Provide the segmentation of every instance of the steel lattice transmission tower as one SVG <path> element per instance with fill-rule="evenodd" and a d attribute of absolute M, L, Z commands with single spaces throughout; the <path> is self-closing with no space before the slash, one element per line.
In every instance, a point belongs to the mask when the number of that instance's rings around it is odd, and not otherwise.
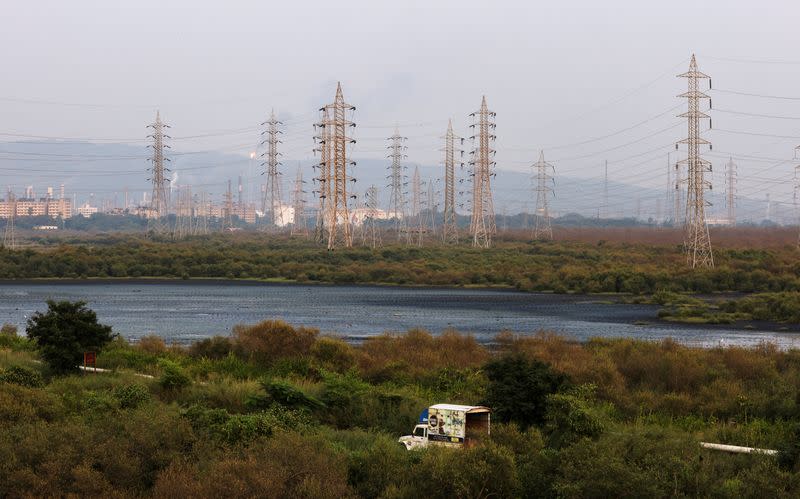
<path fill-rule="evenodd" d="M 306 225 L 305 208 L 305 192 L 303 189 L 304 180 L 303 179 L 302 171 L 298 165 L 294 186 L 293 199 L 293 218 L 292 222 L 291 235 L 308 235 L 308 229 Z"/>
<path fill-rule="evenodd" d="M 327 248 L 332 250 L 338 247 L 352 248 L 352 229 L 348 205 L 349 200 L 355 196 L 348 194 L 348 182 L 355 182 L 354 178 L 348 175 L 348 167 L 355 166 L 355 162 L 348 157 L 348 146 L 356 141 L 347 135 L 348 128 L 356 127 L 354 123 L 347 118 L 347 111 L 354 111 L 355 107 L 345 102 L 340 84 L 338 82 L 334 103 L 327 105 L 327 116 L 323 120 L 323 128 L 330 130 L 326 142 L 330 141 L 329 160 L 331 167 L 329 180 L 330 184 L 330 198 L 326 201 L 329 223 Z"/>
<path fill-rule="evenodd" d="M 194 211 L 193 208 L 193 200 L 191 190 L 191 186 L 182 186 L 177 187 L 178 197 L 178 201 L 176 209 L 176 229 L 174 235 L 176 239 L 181 239 L 194 233 L 193 220 Z"/>
<path fill-rule="evenodd" d="M 699 123 L 701 118 L 709 118 L 709 116 L 700 110 L 700 100 L 710 98 L 698 89 L 698 83 L 700 79 L 709 79 L 710 77 L 699 71 L 697 67 L 695 56 L 692 54 L 689 71 L 677 76 L 688 79 L 688 91 L 678 96 L 688 100 L 688 111 L 678 116 L 687 118 L 688 126 L 688 137 L 677 144 L 686 144 L 688 149 L 688 155 L 686 159 L 679 161 L 678 165 L 687 164 L 687 184 L 686 215 L 684 227 L 685 235 L 685 249 L 687 253 L 687 262 L 693 268 L 714 266 L 712 249 L 709 231 L 705 218 L 705 207 L 710 204 L 705 201 L 704 193 L 706 189 L 711 189 L 711 182 L 705 179 L 705 172 L 712 172 L 712 164 L 700 157 L 700 146 L 711 143 L 700 137 Z"/>
<path fill-rule="evenodd" d="M 418 166 L 416 166 L 412 178 L 412 204 L 410 214 L 415 223 L 415 229 L 412 229 L 416 236 L 416 244 L 421 247 L 423 244 L 424 235 L 427 231 L 425 220 L 422 213 L 424 202 L 422 195 L 422 183 Z M 411 230 L 408 226 L 406 230 Z"/>
<path fill-rule="evenodd" d="M 7 200 L 9 215 L 6 221 L 3 242 L 3 247 L 9 249 L 17 249 L 16 239 L 15 222 L 17 207 L 15 194 L 12 191 L 10 187 L 7 192 Z"/>
<path fill-rule="evenodd" d="M 170 160 L 165 157 L 164 150 L 170 147 L 163 140 L 170 138 L 163 130 L 170 127 L 161 121 L 160 112 L 157 112 L 156 121 L 147 127 L 153 129 L 153 133 L 147 137 L 152 138 L 153 142 L 150 146 L 152 150 L 152 156 L 148 159 L 151 163 L 151 176 L 152 186 L 150 218 L 148 220 L 148 230 L 158 234 L 164 234 L 169 232 L 168 222 L 167 218 L 169 205 L 167 184 L 170 180 L 165 177 L 165 171 L 169 171 L 164 164 Z"/>
<path fill-rule="evenodd" d="M 233 222 L 232 217 L 234 209 L 233 206 L 233 197 L 231 187 L 231 180 L 228 178 L 227 189 L 224 196 L 223 217 L 222 230 L 224 231 L 233 228 Z"/>
<path fill-rule="evenodd" d="M 279 167 L 282 164 L 277 160 L 281 154 L 278 150 L 278 144 L 282 142 L 277 138 L 282 132 L 278 126 L 283 124 L 275 118 L 274 109 L 271 113 L 269 120 L 261 124 L 262 126 L 266 125 L 266 130 L 261 134 L 264 138 L 261 145 L 266 145 L 266 151 L 260 156 L 267 159 L 261 164 L 265 167 L 266 183 L 264 194 L 265 198 L 262 203 L 269 212 L 268 218 L 270 226 L 274 228 L 285 224 L 282 214 L 283 206 L 281 194 L 281 183 Z"/>
<path fill-rule="evenodd" d="M 452 120 L 449 120 L 448 127 L 445 137 L 444 157 L 445 177 L 443 224 L 443 242 L 446 244 L 458 244 L 458 236 L 455 189 L 455 155 L 457 151 L 463 158 L 463 150 L 455 148 L 455 142 L 458 138 L 463 144 L 463 139 L 455 136 L 452 126 Z M 463 163 L 460 163 L 463 168 Z"/>
<path fill-rule="evenodd" d="M 728 223 L 732 226 L 736 226 L 736 214 L 737 172 L 737 165 L 733 161 L 731 157 L 725 167 L 726 206 Z"/>
<path fill-rule="evenodd" d="M 474 144 L 474 148 L 471 152 L 472 157 L 470 163 L 473 168 L 472 177 L 472 215 L 470 227 L 470 233 L 473 240 L 471 244 L 475 247 L 487 248 L 491 246 L 493 236 L 496 232 L 496 228 L 491 185 L 491 179 L 495 165 L 494 158 L 495 151 L 491 148 L 495 138 L 494 131 L 496 125 L 493 121 L 496 114 L 488 109 L 485 96 L 483 96 L 480 110 L 471 114 L 474 122 L 471 126 L 475 133 L 471 138 Z"/>
<path fill-rule="evenodd" d="M 800 196 L 800 163 L 794 168 L 794 206 L 796 219 L 799 227 L 800 225 L 800 213 L 798 205 L 798 196 Z M 800 159 L 800 146 L 795 147 L 795 159 Z M 800 231 L 798 234 L 797 247 L 800 248 Z"/>
<path fill-rule="evenodd" d="M 425 204 L 427 211 L 427 221 L 426 223 L 429 228 L 431 236 L 435 241 L 436 231 L 436 220 L 438 213 L 438 208 L 437 197 L 436 184 L 440 180 L 432 178 L 428 180 L 427 187 L 427 199 Z"/>
<path fill-rule="evenodd" d="M 603 193 L 603 203 L 602 216 L 597 218 L 609 218 L 609 210 L 608 183 L 608 161 L 604 159 L 604 170 Z"/>
<path fill-rule="evenodd" d="M 317 145 L 313 150 L 320 153 L 320 162 L 315 166 L 319 171 L 318 176 L 313 179 L 318 185 L 318 189 L 314 192 L 318 195 L 319 201 L 315 226 L 315 240 L 320 244 L 324 242 L 330 225 L 330 219 L 328 207 L 331 196 L 331 177 L 330 144 L 331 146 L 330 134 L 331 128 L 326 127 L 325 123 L 329 121 L 329 115 L 327 106 L 320 109 L 321 117 L 320 122 L 314 125 L 316 132 L 314 138 Z"/>
<path fill-rule="evenodd" d="M 200 235 L 204 235 L 208 234 L 208 221 L 211 211 L 211 202 L 207 198 L 207 193 L 202 190 L 200 197 L 196 226 L 196 233 Z"/>
<path fill-rule="evenodd" d="M 405 153 L 406 147 L 404 144 L 407 138 L 400 135 L 399 130 L 395 128 L 394 134 L 386 139 L 391 142 L 387 147 L 390 151 L 388 157 L 392 160 L 389 169 L 389 186 L 390 190 L 389 205 L 387 216 L 395 221 L 395 228 L 397 240 L 400 241 L 404 234 L 408 237 L 407 228 L 406 209 L 405 188 L 407 184 L 406 167 L 403 161 L 406 157 Z"/>
<path fill-rule="evenodd" d="M 539 161 L 532 165 L 535 177 L 536 206 L 535 215 L 535 224 L 533 234 L 533 239 L 540 239 L 553 240 L 553 235 L 549 210 L 548 195 L 553 193 L 553 176 L 548 171 L 554 172 L 554 166 L 545 161 L 543 151 L 540 151 Z"/>
<path fill-rule="evenodd" d="M 375 185 L 371 185 L 366 191 L 365 196 L 365 205 L 366 211 L 363 223 L 365 226 L 363 233 L 363 243 L 373 249 L 381 246 L 382 244 L 380 232 L 376 222 L 378 217 L 378 190 Z"/>

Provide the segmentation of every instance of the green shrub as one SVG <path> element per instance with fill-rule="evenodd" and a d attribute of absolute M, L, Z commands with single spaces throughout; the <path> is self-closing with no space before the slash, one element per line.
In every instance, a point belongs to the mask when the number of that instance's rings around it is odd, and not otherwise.
<path fill-rule="evenodd" d="M 556 392 L 566 385 L 567 379 L 565 375 L 555 372 L 545 363 L 527 358 L 521 355 L 508 355 L 490 362 L 484 368 L 489 381 L 486 397 L 486 404 L 493 409 L 494 416 L 501 422 L 514 422 L 525 428 L 531 425 L 541 425 L 545 420 L 547 396 Z"/>
<path fill-rule="evenodd" d="M 163 338 L 155 335 L 147 335 L 138 339 L 136 343 L 137 348 L 145 352 L 156 355 L 164 354 L 167 350 L 166 344 Z"/>
<path fill-rule="evenodd" d="M 252 326 L 238 325 L 233 328 L 233 335 L 236 353 L 241 356 L 256 362 L 270 364 L 279 359 L 297 357 L 308 355 L 318 333 L 317 329 L 301 327 L 296 328 L 282 321 L 271 321 L 267 320 Z"/>
<path fill-rule="evenodd" d="M 436 447 L 425 450 L 418 464 L 415 465 L 400 488 L 399 496 L 412 497 L 514 497 L 518 494 L 519 483 L 514 456 L 509 449 L 488 442 L 468 449 L 455 449 Z"/>
<path fill-rule="evenodd" d="M 172 361 L 163 358 L 159 363 L 162 373 L 158 380 L 159 385 L 164 389 L 170 391 L 177 391 L 187 386 L 191 383 L 191 380 L 180 365 Z"/>
<path fill-rule="evenodd" d="M 274 404 L 278 404 L 288 408 L 312 410 L 323 407 L 323 404 L 318 400 L 308 395 L 303 391 L 284 381 L 278 381 L 269 379 L 261 380 L 261 386 L 265 393 L 261 395 L 252 396 L 247 400 L 246 404 L 249 408 L 254 410 L 267 408 Z"/>
<path fill-rule="evenodd" d="M 215 360 L 223 359 L 228 356 L 233 349 L 233 345 L 230 338 L 222 336 L 215 336 L 196 341 L 189 347 L 189 354 L 194 357 L 199 358 L 205 358 Z"/>
<path fill-rule="evenodd" d="M 34 370 L 19 366 L 12 366 L 0 371 L 0 382 L 10 383 L 33 388 L 37 388 L 43 386 L 43 380 L 40 374 Z"/>
<path fill-rule="evenodd" d="M 135 408 L 151 399 L 151 396 L 148 388 L 140 384 L 126 384 L 115 388 L 113 393 L 121 409 L 128 409 Z"/>
<path fill-rule="evenodd" d="M 597 411 L 590 407 L 587 401 L 578 396 L 560 393 L 562 394 L 551 394 L 547 398 L 546 430 L 549 434 L 549 443 L 551 447 L 557 448 L 566 446 L 582 438 L 597 438 L 605 429 L 602 418 L 597 415 Z"/>
<path fill-rule="evenodd" d="M 15 338 L 17 337 L 18 330 L 17 326 L 9 323 L 4 323 L 0 329 L 0 336 Z"/>

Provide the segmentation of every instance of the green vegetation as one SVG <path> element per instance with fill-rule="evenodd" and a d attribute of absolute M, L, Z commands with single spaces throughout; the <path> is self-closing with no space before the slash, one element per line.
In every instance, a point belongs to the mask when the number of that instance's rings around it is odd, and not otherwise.
<path fill-rule="evenodd" d="M 36 312 L 27 320 L 26 334 L 36 345 L 42 358 L 53 371 L 61 373 L 77 370 L 77 366 L 82 362 L 84 352 L 91 351 L 96 352 L 113 339 L 112 328 L 98 323 L 96 313 L 86 307 L 86 302 L 76 302 L 47 300 L 48 309 L 46 313 Z"/>
<path fill-rule="evenodd" d="M 704 300 L 683 296 L 660 304 L 668 306 L 658 312 L 659 317 L 671 321 L 694 323 L 727 324 L 742 321 L 765 321 L 781 323 L 800 323 L 800 292 L 781 292 L 779 293 L 759 293 L 732 300 Z"/>
<path fill-rule="evenodd" d="M 613 243 L 500 241 L 489 251 L 465 247 L 415 247 L 393 246 L 377 249 L 357 248 L 327 252 L 309 240 L 248 233 L 190 238 L 183 241 L 157 240 L 121 235 L 80 239 L 41 239 L 38 248 L 13 251 L 0 249 L 0 279 L 43 278 L 217 278 L 329 283 L 374 283 L 404 285 L 467 286 L 498 286 L 530 291 L 651 294 L 658 291 L 703 293 L 716 292 L 775 292 L 800 290 L 800 267 L 794 247 L 763 249 L 720 249 L 715 252 L 716 268 L 691 271 L 678 245 Z"/>
<path fill-rule="evenodd" d="M 185 348 L 166 345 L 154 336 L 136 345 L 115 338 L 98 357 L 98 365 L 114 372 L 56 375 L 44 369 L 30 339 L 3 335 L 0 362 L 0 496 L 220 497 L 239 496 L 298 497 L 651 497 L 680 496 L 749 497 L 796 497 L 800 492 L 800 398 L 800 350 L 778 351 L 775 347 L 695 349 L 673 343 L 596 339 L 580 345 L 546 334 L 526 338 L 500 333 L 490 349 L 452 331 L 437 337 L 417 329 L 401 335 L 379 335 L 354 346 L 311 330 L 271 321 L 237 328 L 234 336 L 212 338 Z M 436 402 L 495 404 L 491 438 L 468 450 L 437 448 L 407 453 L 396 440 L 411 430 L 422 408 Z M 699 440 L 782 450 L 778 458 L 760 455 L 731 455 L 700 449 Z M 515 398 L 512 389 L 519 389 L 529 398 Z"/>

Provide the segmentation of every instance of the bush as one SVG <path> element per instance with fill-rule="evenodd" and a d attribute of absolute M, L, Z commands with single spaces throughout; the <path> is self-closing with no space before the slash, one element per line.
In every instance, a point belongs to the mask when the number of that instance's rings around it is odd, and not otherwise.
<path fill-rule="evenodd" d="M 318 333 L 317 329 L 301 327 L 296 328 L 282 321 L 265 321 L 252 326 L 238 325 L 233 328 L 233 335 L 236 353 L 243 357 L 259 363 L 271 364 L 279 359 L 300 357 L 308 355 Z"/>
<path fill-rule="evenodd" d="M 233 349 L 233 345 L 231 341 L 228 337 L 220 336 L 215 336 L 200 340 L 193 343 L 189 348 L 189 353 L 192 357 L 199 358 L 205 358 L 215 360 L 219 360 L 225 358 Z"/>
<path fill-rule="evenodd" d="M 344 341 L 336 338 L 322 337 L 315 342 L 312 348 L 312 355 L 324 368 L 338 372 L 344 372 L 354 367 L 356 360 L 356 352 L 351 345 Z"/>
<path fill-rule="evenodd" d="M 129 384 L 116 387 L 113 393 L 119 404 L 120 408 L 125 409 L 131 409 L 137 407 L 151 398 L 149 390 L 144 386 L 140 384 Z"/>
<path fill-rule="evenodd" d="M 571 394 L 553 394 L 548 396 L 547 403 L 546 429 L 549 434 L 549 442 L 551 447 L 557 448 L 566 446 L 582 438 L 597 438 L 604 430 L 604 425 L 601 419 L 585 400 L 578 396 Z"/>
<path fill-rule="evenodd" d="M 567 379 L 565 375 L 553 371 L 548 365 L 536 360 L 530 360 L 520 355 L 508 355 L 488 363 L 484 368 L 489 381 L 486 398 L 486 404 L 493 409 L 494 416 L 500 421 L 517 423 L 523 428 L 533 425 L 541 425 L 545 419 L 547 396 L 556 392 L 566 385 Z"/>
<path fill-rule="evenodd" d="M 41 375 L 34 370 L 19 366 L 12 366 L 0 371 L 0 382 L 10 383 L 33 388 L 37 388 L 43 386 L 43 381 Z"/>
<path fill-rule="evenodd" d="M 18 330 L 17 326 L 9 323 L 4 323 L 0 329 L 0 335 L 9 337 L 16 338 Z"/>
<path fill-rule="evenodd" d="M 301 390 L 286 382 L 282 381 L 267 380 L 261 380 L 261 386 L 265 393 L 264 395 L 253 396 L 248 399 L 246 405 L 252 409 L 265 409 L 269 407 L 273 404 L 278 404 L 288 408 L 313 410 L 324 406 L 320 401 L 306 394 Z"/>
<path fill-rule="evenodd" d="M 162 373 L 158 381 L 159 385 L 164 389 L 170 391 L 177 391 L 189 385 L 191 381 L 190 379 L 181 366 L 174 362 L 163 358 L 159 363 Z"/>
<path fill-rule="evenodd" d="M 167 349 L 164 339 L 155 335 L 148 335 L 140 338 L 137 343 L 138 348 L 148 353 L 158 355 L 165 353 Z"/>
<path fill-rule="evenodd" d="M 303 436 L 296 433 L 283 433 L 258 443 L 237 454 L 227 454 L 213 463 L 200 474 L 199 469 L 183 464 L 175 463 L 160 475 L 154 489 L 154 497 L 159 498 L 192 497 L 277 497 L 295 498 L 306 497 L 352 497 L 352 492 L 347 483 L 347 469 L 345 459 L 338 455 L 320 438 Z"/>
<path fill-rule="evenodd" d="M 455 449 L 436 447 L 427 449 L 419 462 L 409 475 L 408 480 L 401 490 L 405 493 L 397 495 L 409 497 L 516 497 L 519 484 L 514 457 L 508 448 L 498 446 L 489 441 L 481 445 L 467 449 Z"/>

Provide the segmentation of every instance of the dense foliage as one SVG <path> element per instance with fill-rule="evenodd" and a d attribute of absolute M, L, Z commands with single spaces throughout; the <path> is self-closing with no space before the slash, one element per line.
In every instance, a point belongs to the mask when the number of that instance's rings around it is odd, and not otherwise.
<path fill-rule="evenodd" d="M 703 300 L 687 296 L 681 296 L 668 293 L 657 293 L 653 298 L 669 296 L 666 302 L 658 302 L 667 306 L 659 311 L 659 317 L 673 321 L 695 323 L 731 323 L 741 321 L 764 321 L 796 324 L 800 323 L 800 291 L 773 293 L 757 293 L 734 299 L 707 299 Z"/>
<path fill-rule="evenodd" d="M 220 278 L 281 280 L 328 283 L 379 283 L 404 285 L 503 286 L 528 291 L 653 293 L 657 291 L 692 292 L 732 291 L 751 292 L 800 291 L 800 264 L 794 247 L 775 247 L 766 249 L 718 249 L 715 253 L 716 268 L 693 270 L 685 266 L 685 258 L 678 245 L 661 243 L 583 242 L 501 241 L 489 251 L 464 246 L 450 247 L 437 246 L 423 247 L 389 246 L 373 250 L 361 247 L 329 252 L 307 239 L 249 233 L 240 233 L 191 238 L 183 241 L 155 240 L 119 235 L 90 239 L 42 239 L 36 248 L 14 251 L 0 249 L 0 279 L 37 278 Z"/>
<path fill-rule="evenodd" d="M 35 342 L 43 359 L 52 370 L 62 373 L 74 370 L 81 364 L 85 352 L 97 352 L 113 339 L 112 327 L 98 323 L 96 313 L 86 307 L 86 302 L 79 301 L 75 302 L 47 300 L 48 310 L 44 313 L 36 312 L 27 320 L 26 336 Z"/>
<path fill-rule="evenodd" d="M 402 335 L 379 335 L 357 346 L 276 321 L 238 329 L 235 336 L 213 338 L 185 348 L 169 346 L 155 337 L 134 345 L 117 338 L 98 356 L 99 365 L 114 372 L 54 377 L 43 371 L 29 339 L 0 336 L 0 496 L 217 497 L 227 496 L 332 497 L 796 497 L 800 492 L 797 438 L 800 415 L 800 350 L 779 351 L 772 347 L 696 349 L 670 342 L 595 339 L 580 345 L 548 334 L 525 338 L 500 333 L 490 349 L 454 332 L 435 337 L 417 329 Z M 437 402 L 476 403 L 487 400 L 512 367 L 519 365 L 545 402 L 494 415 L 491 438 L 468 450 L 432 449 L 407 453 L 396 440 L 411 430 L 421 409 Z M 779 456 L 721 454 L 699 448 L 699 440 L 782 450 Z M 509 419 L 534 417 L 526 430 Z"/>

